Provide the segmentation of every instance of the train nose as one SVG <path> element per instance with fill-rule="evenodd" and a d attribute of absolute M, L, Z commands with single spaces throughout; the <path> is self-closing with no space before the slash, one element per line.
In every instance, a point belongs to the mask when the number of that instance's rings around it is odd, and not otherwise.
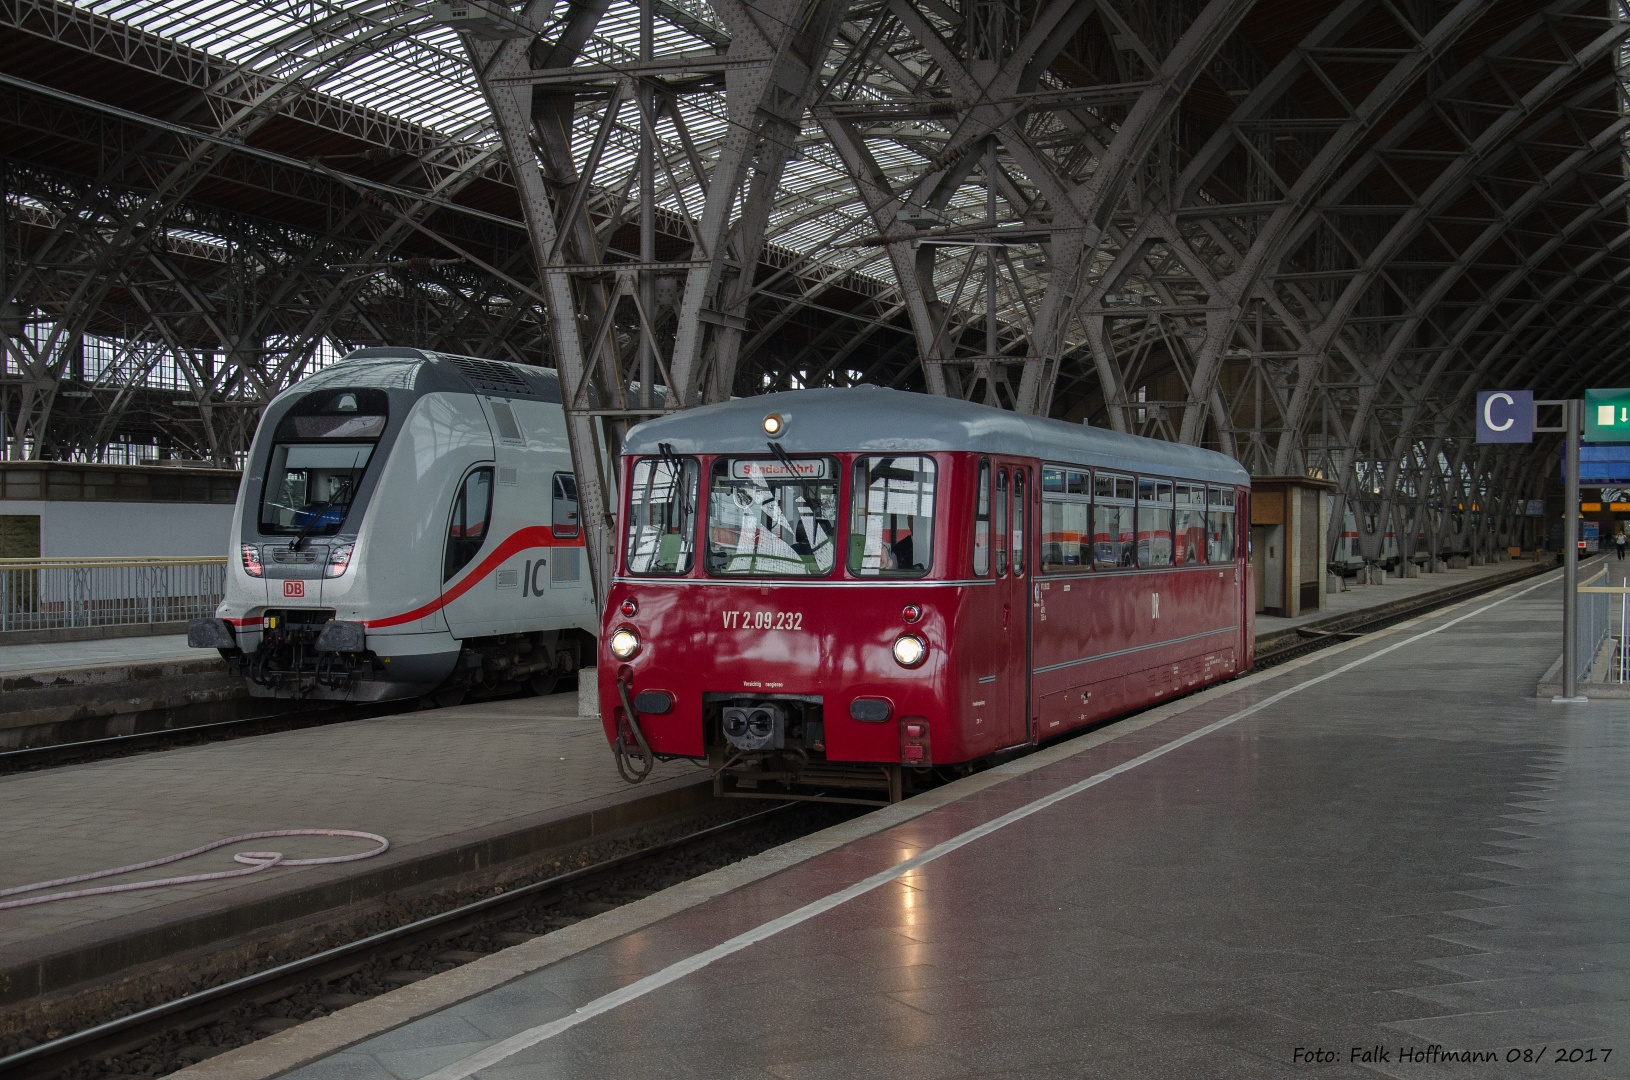
<path fill-rule="evenodd" d="M 779 708 L 769 705 L 758 705 L 746 707 L 727 707 L 722 710 L 722 727 L 726 739 L 738 749 L 746 751 L 765 749 L 780 745 L 784 719 Z"/>

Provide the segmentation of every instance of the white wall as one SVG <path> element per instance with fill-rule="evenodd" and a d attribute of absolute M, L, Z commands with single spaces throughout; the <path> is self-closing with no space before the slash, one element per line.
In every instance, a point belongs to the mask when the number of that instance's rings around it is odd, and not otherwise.
<path fill-rule="evenodd" d="M 227 555 L 231 547 L 232 504 L 40 501 L 0 500 L 0 515 L 38 515 L 41 519 L 41 556 L 46 558 Z"/>

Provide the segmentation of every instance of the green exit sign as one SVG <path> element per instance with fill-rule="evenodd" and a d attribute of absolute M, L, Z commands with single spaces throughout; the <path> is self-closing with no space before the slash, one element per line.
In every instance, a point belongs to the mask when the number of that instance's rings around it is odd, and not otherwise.
<path fill-rule="evenodd" d="M 1615 389 L 1594 389 L 1586 390 L 1584 440 L 1590 442 L 1630 442 L 1630 388 Z"/>

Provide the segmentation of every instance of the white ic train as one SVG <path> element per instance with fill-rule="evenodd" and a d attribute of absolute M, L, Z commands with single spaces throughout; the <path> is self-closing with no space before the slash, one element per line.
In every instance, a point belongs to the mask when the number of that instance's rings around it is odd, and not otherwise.
<path fill-rule="evenodd" d="M 592 652 L 596 620 L 557 375 L 551 370 L 406 348 L 366 348 L 288 389 L 266 408 L 246 465 L 234 516 L 225 598 L 214 617 L 189 623 L 189 646 L 219 649 L 256 696 L 372 701 L 433 694 L 440 703 L 525 687 L 547 694 Z"/>

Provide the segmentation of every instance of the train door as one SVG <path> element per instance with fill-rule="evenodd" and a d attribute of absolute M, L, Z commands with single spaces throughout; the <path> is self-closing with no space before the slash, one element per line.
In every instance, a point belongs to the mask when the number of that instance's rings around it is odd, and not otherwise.
<path fill-rule="evenodd" d="M 1010 685 L 1010 707 L 1018 722 L 1018 734 L 1026 741 L 1035 741 L 1037 728 L 1032 715 L 1029 680 L 1033 631 L 1029 590 L 1030 567 L 1027 546 L 1030 535 L 1030 468 L 1024 464 L 1015 464 L 1011 471 L 1011 500 L 1009 556 L 1010 574 L 1005 602 L 1012 628 L 1010 646 L 1016 666 L 1015 676 Z"/>
<path fill-rule="evenodd" d="M 1020 547 L 1015 561 L 1014 539 L 1024 540 L 1023 521 L 1014 519 L 1014 476 L 1022 476 L 1023 465 L 998 459 L 990 462 L 990 506 L 989 523 L 991 576 L 995 591 L 989 606 L 993 642 L 988 667 L 993 669 L 979 688 L 1001 748 L 1028 742 L 1029 730 L 1026 692 L 1028 629 L 1028 567 Z M 1022 479 L 1017 481 L 1026 491 L 1029 485 Z"/>

